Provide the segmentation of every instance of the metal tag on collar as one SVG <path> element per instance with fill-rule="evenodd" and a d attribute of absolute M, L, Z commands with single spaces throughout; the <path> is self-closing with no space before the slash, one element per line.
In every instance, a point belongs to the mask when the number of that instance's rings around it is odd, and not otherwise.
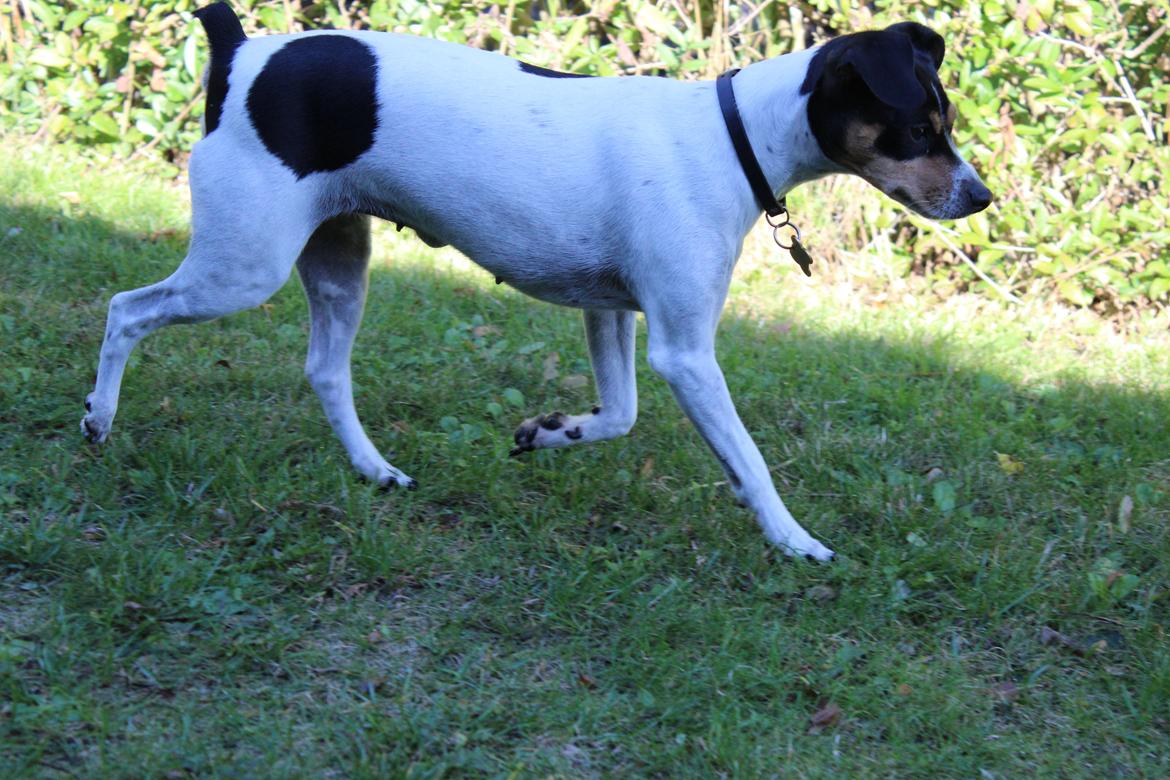
<path fill-rule="evenodd" d="M 791 220 L 785 204 L 782 203 L 778 215 L 765 214 L 768 225 L 772 227 L 773 239 L 780 248 L 787 250 L 806 276 L 811 277 L 811 265 L 813 261 L 811 257 L 800 242 L 801 234 L 799 229 Z M 783 229 L 790 228 L 793 233 L 785 244 Z"/>

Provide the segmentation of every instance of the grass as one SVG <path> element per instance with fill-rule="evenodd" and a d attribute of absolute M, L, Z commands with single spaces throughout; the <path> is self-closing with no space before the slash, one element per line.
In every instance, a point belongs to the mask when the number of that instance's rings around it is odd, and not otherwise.
<path fill-rule="evenodd" d="M 731 501 L 717 465 L 658 379 L 639 361 L 641 416 L 632 436 L 602 445 L 506 458 L 514 423 L 541 410 L 581 411 L 594 401 L 578 314 L 524 299 L 459 259 L 383 229 L 354 370 L 359 409 L 372 436 L 422 488 L 385 494 L 355 478 L 300 371 L 308 333 L 305 300 L 293 281 L 264 308 L 151 336 L 132 357 L 112 438 L 99 450 L 84 445 L 76 427 L 93 375 L 109 295 L 161 278 L 183 257 L 186 192 L 150 168 L 95 165 L 69 151 L 7 142 L 0 151 L 0 589 L 0 775 L 58 777 L 892 777 L 1153 777 L 1170 775 L 1170 648 L 1167 644 L 1170 495 L 1170 336 L 1153 328 L 1121 335 L 1092 317 L 1034 302 L 1015 309 L 967 295 L 939 297 L 920 283 L 883 271 L 881 252 L 844 267 L 820 264 L 812 281 L 756 238 L 738 271 L 719 341 L 728 382 L 792 512 L 842 556 L 829 567 L 790 562 L 769 549 L 749 516 Z M 861 193 L 834 185 L 802 193 L 810 245 L 831 235 L 833 206 Z"/>

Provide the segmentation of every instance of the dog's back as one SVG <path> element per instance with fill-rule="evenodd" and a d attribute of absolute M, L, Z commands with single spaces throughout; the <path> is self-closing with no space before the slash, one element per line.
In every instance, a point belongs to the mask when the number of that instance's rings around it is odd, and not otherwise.
<path fill-rule="evenodd" d="M 705 86 L 652 77 L 566 78 L 497 54 L 415 36 L 361 31 L 326 31 L 245 39 L 229 8 L 218 3 L 201 14 L 212 45 L 208 106 L 208 137 L 194 150 L 192 166 L 223 168 L 256 156 L 257 145 L 312 190 L 325 218 L 356 210 L 413 227 L 431 244 L 450 243 L 492 273 L 537 297 L 557 303 L 603 307 L 636 305 L 616 271 L 617 258 L 646 251 L 629 243 L 633 236 L 677 236 L 677 223 L 653 227 L 664 201 L 688 204 L 699 214 L 725 204 L 717 177 L 702 174 L 710 156 L 679 136 L 708 133 L 719 142 L 721 130 L 704 106 Z M 669 183 L 706 177 L 707 186 L 695 192 L 675 191 Z M 212 88 L 225 72 L 224 94 Z"/>

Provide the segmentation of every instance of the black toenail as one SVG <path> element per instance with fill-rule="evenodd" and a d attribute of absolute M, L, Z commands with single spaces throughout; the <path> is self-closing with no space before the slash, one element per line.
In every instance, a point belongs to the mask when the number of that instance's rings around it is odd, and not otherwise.
<path fill-rule="evenodd" d="M 580 426 L 573 429 L 565 431 L 565 435 L 569 438 L 575 440 L 579 439 L 583 436 Z"/>
<path fill-rule="evenodd" d="M 804 557 L 805 557 L 806 560 L 811 561 L 816 561 L 815 557 L 811 554 L 806 553 Z"/>
<path fill-rule="evenodd" d="M 87 399 L 84 403 L 84 406 L 87 412 L 93 411 L 92 410 L 92 406 L 91 402 Z"/>
<path fill-rule="evenodd" d="M 592 414 L 596 415 L 600 413 L 603 407 L 599 406 L 593 406 L 591 412 L 592 410 Z"/>

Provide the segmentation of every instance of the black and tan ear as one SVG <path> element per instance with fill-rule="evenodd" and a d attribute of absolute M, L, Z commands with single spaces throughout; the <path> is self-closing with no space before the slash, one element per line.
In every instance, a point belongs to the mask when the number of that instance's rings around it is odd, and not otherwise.
<path fill-rule="evenodd" d="M 927 26 L 914 22 L 903 22 L 887 27 L 883 32 L 892 32 L 905 35 L 910 38 L 912 44 L 917 51 L 928 55 L 936 71 L 941 67 L 945 54 L 945 42 L 943 37 Z"/>
<path fill-rule="evenodd" d="M 919 107 L 927 97 L 924 88 L 915 73 L 916 52 L 910 36 L 891 32 L 887 31 L 857 34 L 839 54 L 831 66 L 839 78 L 847 79 L 853 77 L 859 78 L 874 96 L 891 107 L 908 110 Z"/>

